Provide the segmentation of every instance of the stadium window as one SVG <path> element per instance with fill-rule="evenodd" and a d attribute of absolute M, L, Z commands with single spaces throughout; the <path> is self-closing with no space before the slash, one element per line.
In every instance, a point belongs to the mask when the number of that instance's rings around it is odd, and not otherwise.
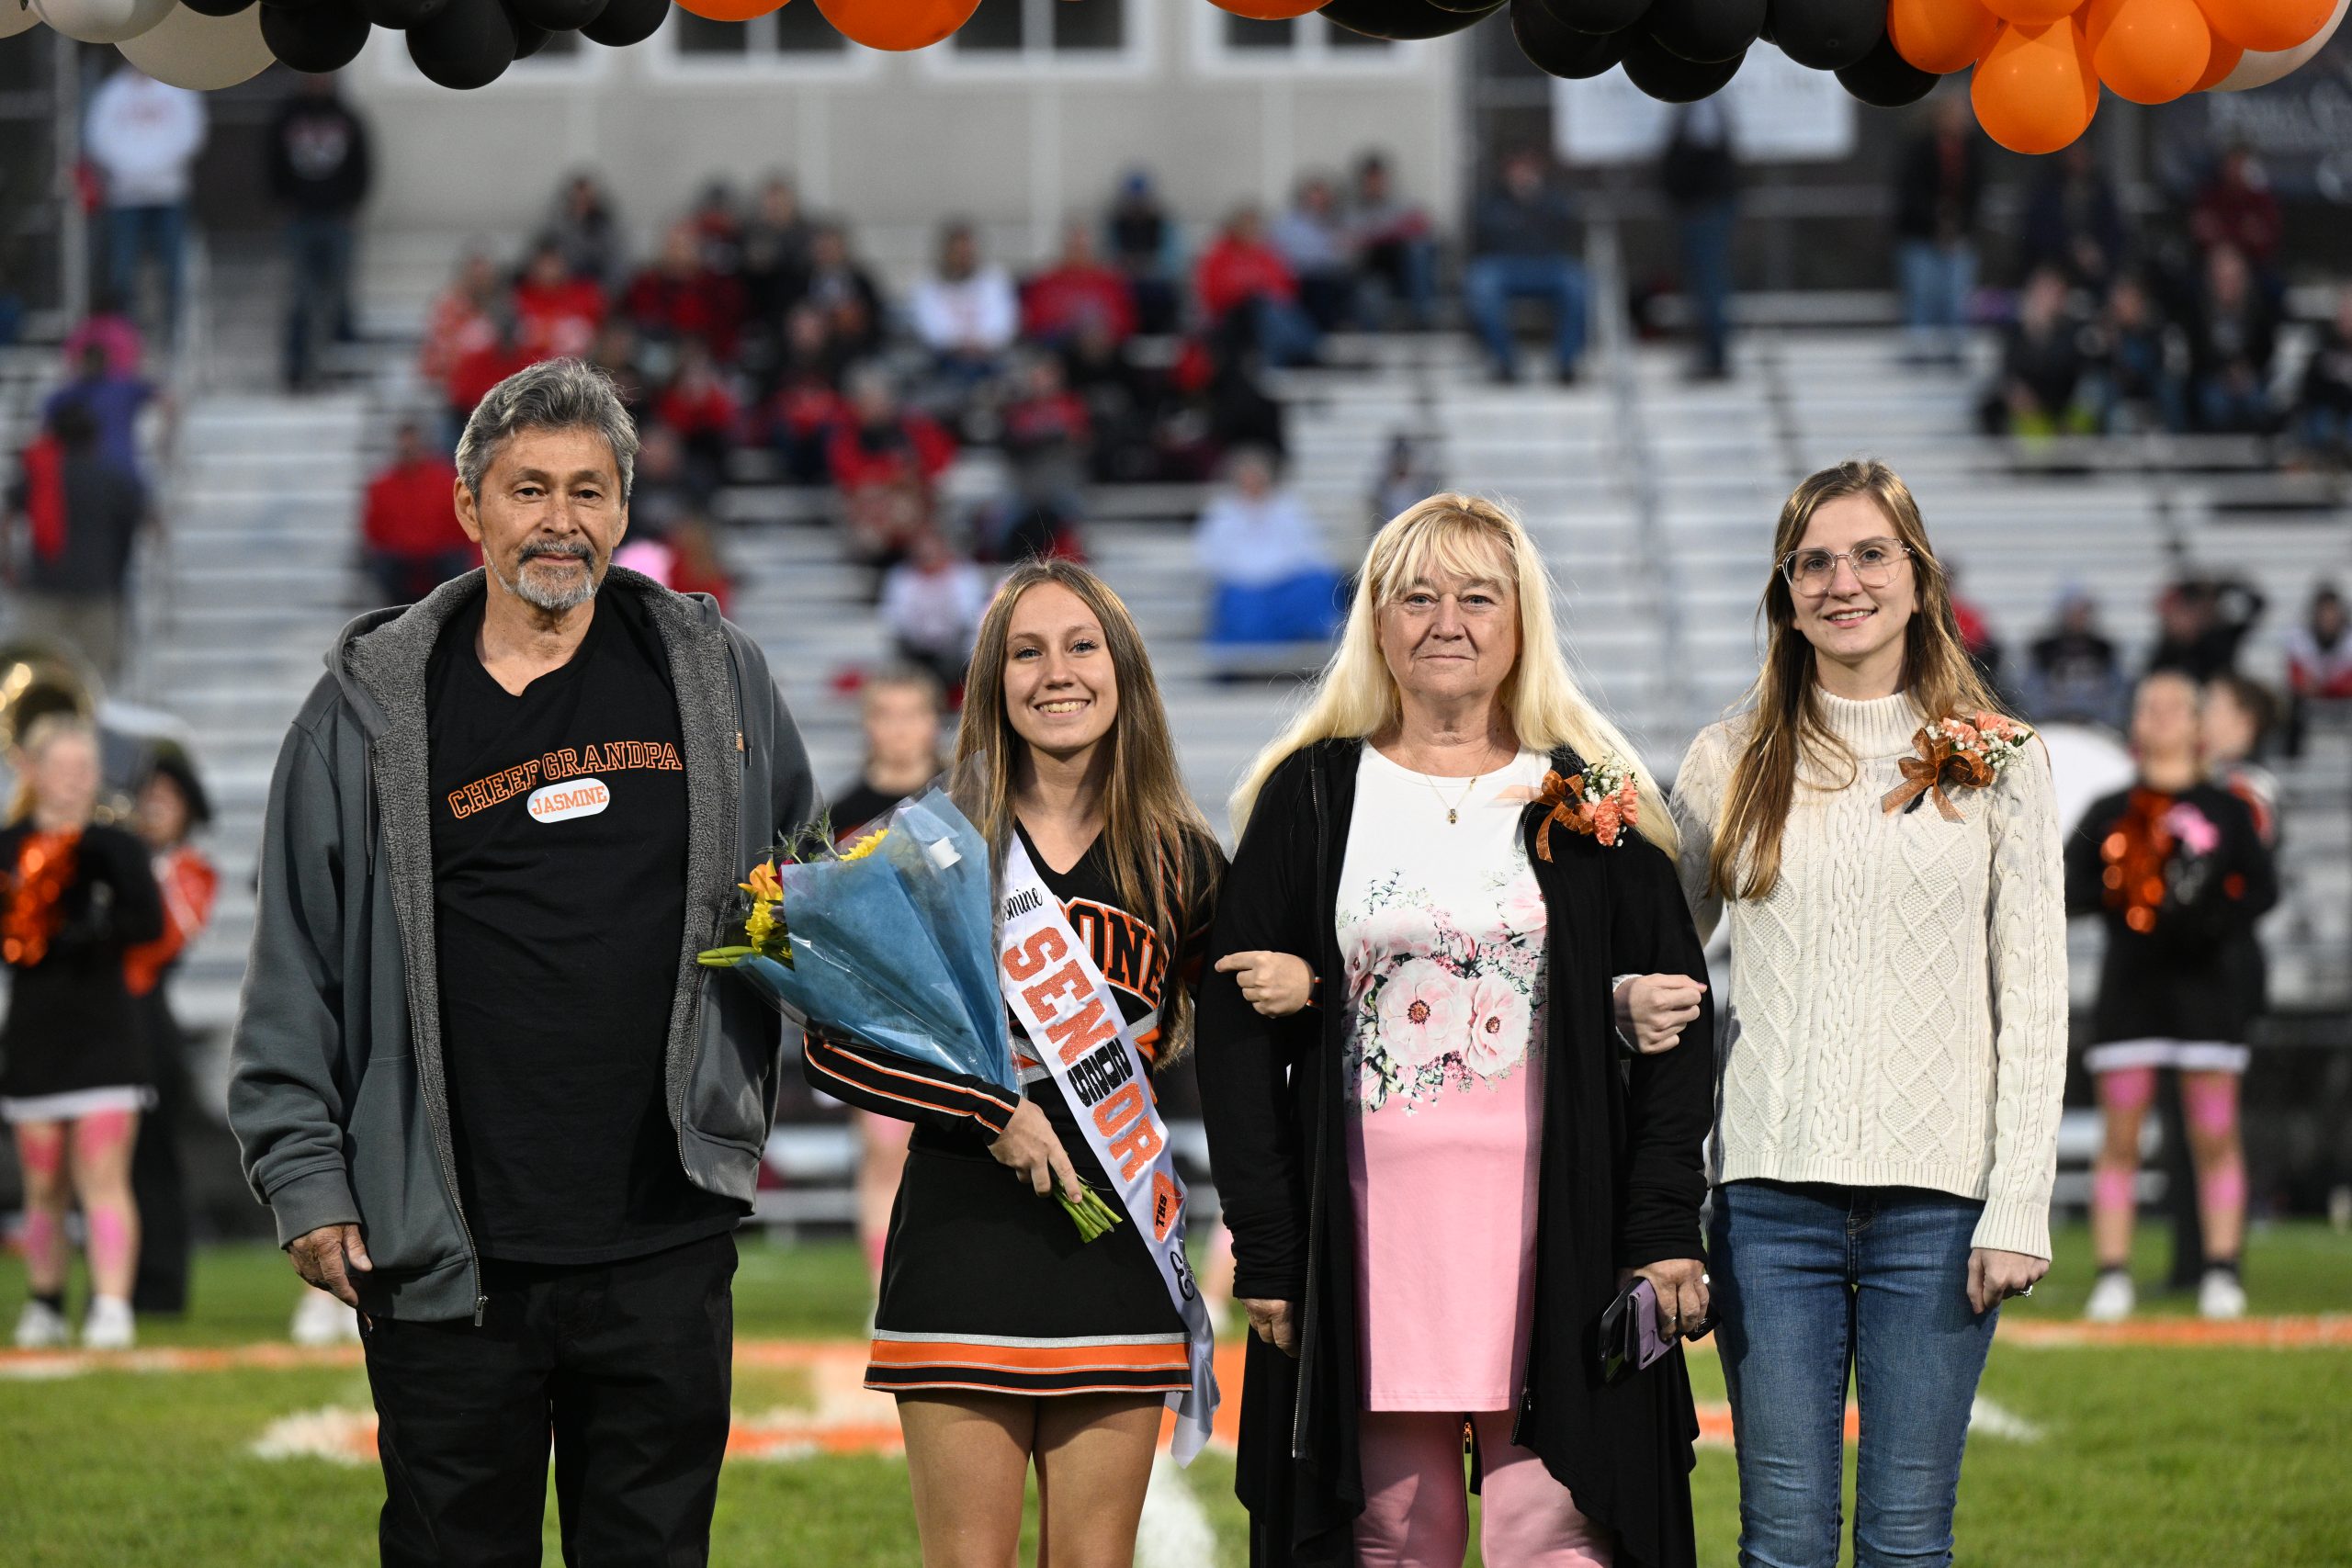
<path fill-rule="evenodd" d="M 951 65 L 1058 70 L 1134 66 L 1141 63 L 1145 27 L 1137 0 L 1086 0 L 1080 5 L 1063 0 L 982 0 L 974 14 L 938 53 Z"/>
<path fill-rule="evenodd" d="M 742 69 L 753 73 L 807 71 L 832 73 L 870 69 L 869 51 L 855 51 L 812 4 L 790 5 L 744 23 L 717 22 L 675 6 L 659 36 L 667 45 L 668 58 L 686 71 Z"/>
<path fill-rule="evenodd" d="M 1212 7 L 1204 7 L 1200 21 L 1210 30 L 1201 63 L 1209 68 L 1357 70 L 1391 68 L 1410 55 L 1409 48 L 1340 28 L 1326 19 L 1313 15 L 1292 19 L 1261 20 L 1245 17 Z"/>

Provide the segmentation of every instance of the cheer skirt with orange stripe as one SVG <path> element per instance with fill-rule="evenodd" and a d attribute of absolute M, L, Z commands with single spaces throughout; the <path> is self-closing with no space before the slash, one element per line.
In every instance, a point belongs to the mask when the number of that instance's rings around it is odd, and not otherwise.
<path fill-rule="evenodd" d="M 892 1216 L 865 1385 L 884 1391 L 967 1391 L 1034 1395 L 1182 1391 L 1189 1386 L 1184 1328 L 1142 1240 L 1129 1223 L 1088 1244 L 1057 1202 L 1035 1193 L 1015 1172 L 989 1156 L 980 1134 L 958 1134 L 917 1126 Z M 1080 1176 L 1107 1192 L 1109 1187 L 1050 1083 L 1028 1090 L 1054 1123 Z"/>

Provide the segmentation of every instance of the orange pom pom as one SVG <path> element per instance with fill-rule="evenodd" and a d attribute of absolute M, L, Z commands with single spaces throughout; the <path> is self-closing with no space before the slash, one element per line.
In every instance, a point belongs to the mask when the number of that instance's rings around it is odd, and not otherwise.
<path fill-rule="evenodd" d="M 1985 7 L 1999 19 L 2019 26 L 2046 26 L 2072 16 L 2083 7 L 2084 0 L 1984 0 Z"/>
<path fill-rule="evenodd" d="M 2011 151 L 2032 154 L 2053 152 L 2072 143 L 2087 129 L 2097 107 L 2098 84 L 2086 58 L 2086 41 L 2079 22 L 2070 19 L 2042 27 L 2006 25 L 1973 74 L 1970 94 L 1980 125 L 1993 140 Z"/>
<path fill-rule="evenodd" d="M 854 42 L 876 50 L 901 51 L 918 50 L 944 39 L 965 24 L 978 7 L 978 0 L 816 0 L 819 9 L 838 31 Z"/>
<path fill-rule="evenodd" d="M 2124 99 L 2145 105 L 2167 103 L 2195 89 L 2211 58 L 2211 33 L 2195 0 L 2093 0 L 2085 18 L 2086 39 L 2098 78 Z"/>
<path fill-rule="evenodd" d="M 2199 0 L 2212 31 L 2246 50 L 2267 52 L 2291 49 L 2310 39 L 2327 23 L 2335 9 L 2335 0 Z"/>
<path fill-rule="evenodd" d="M 681 8 L 710 20 L 725 22 L 744 22 L 780 9 L 786 0 L 675 0 Z"/>
<path fill-rule="evenodd" d="M 1886 27 L 1891 42 L 1903 60 L 1917 70 L 1941 75 L 1965 69 L 1983 57 L 1998 33 L 2000 21 L 1977 0 L 1889 0 Z"/>
<path fill-rule="evenodd" d="M 1279 20 L 1295 18 L 1320 9 L 1329 0 L 1210 0 L 1213 5 L 1234 15 L 1257 20 Z"/>

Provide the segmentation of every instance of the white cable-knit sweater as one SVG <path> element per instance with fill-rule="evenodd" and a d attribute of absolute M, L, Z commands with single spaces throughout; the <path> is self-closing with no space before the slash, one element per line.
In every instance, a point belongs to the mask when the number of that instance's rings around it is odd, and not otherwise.
<path fill-rule="evenodd" d="M 1947 822 L 1929 799 L 1910 814 L 1882 809 L 1922 719 L 1904 694 L 1861 703 L 1819 693 L 1826 721 L 1860 761 L 1851 784 L 1833 760 L 1809 786 L 1803 770 L 1783 839 L 1780 882 L 1769 897 L 1729 904 L 1734 973 L 1721 1062 L 1713 1178 L 1923 1188 L 1986 1200 L 1973 1245 L 2046 1257 L 2068 1013 L 2061 833 L 2046 753 L 2036 744 L 1991 787 L 1948 791 L 1965 821 Z M 1702 731 L 1682 764 L 1674 795 L 1683 884 L 1704 940 L 1724 907 L 1706 888 L 1708 861 L 1730 775 L 1753 721 L 1744 715 Z"/>

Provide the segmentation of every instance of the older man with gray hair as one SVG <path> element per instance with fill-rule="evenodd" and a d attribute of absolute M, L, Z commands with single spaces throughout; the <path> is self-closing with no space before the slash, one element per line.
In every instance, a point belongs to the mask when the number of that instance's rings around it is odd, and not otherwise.
<path fill-rule="evenodd" d="M 365 615 L 345 630 L 281 750 L 270 789 L 254 942 L 233 1048 L 231 1114 L 249 1178 L 302 1277 L 359 1309 L 387 1490 L 379 1535 L 386 1565 L 537 1562 L 551 1437 L 565 1561 L 610 1565 L 703 1563 L 729 1422 L 734 1225 L 749 1211 L 771 1110 L 780 1030 L 763 1003 L 699 969 L 742 867 L 815 810 L 807 755 L 758 649 L 701 596 L 681 596 L 608 563 L 625 532 L 637 435 L 607 378 L 575 360 L 549 360 L 511 377 L 481 401 L 460 441 L 453 506 L 485 563 L 409 608 Z"/>

